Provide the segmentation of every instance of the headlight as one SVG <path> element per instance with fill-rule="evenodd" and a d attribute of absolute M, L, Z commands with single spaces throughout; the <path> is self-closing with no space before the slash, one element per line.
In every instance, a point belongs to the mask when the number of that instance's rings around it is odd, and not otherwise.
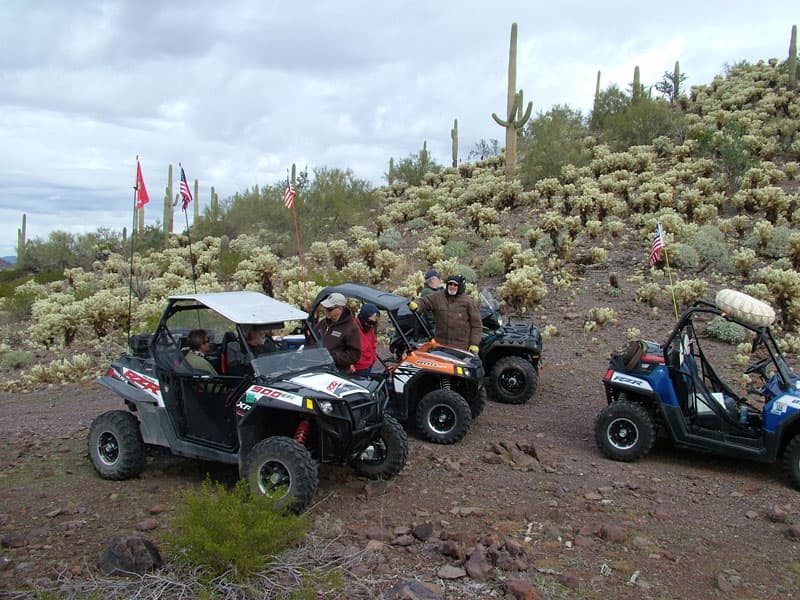
<path fill-rule="evenodd" d="M 332 402 L 327 400 L 317 400 L 317 404 L 320 409 L 324 414 L 329 415 L 333 412 L 334 407 Z"/>

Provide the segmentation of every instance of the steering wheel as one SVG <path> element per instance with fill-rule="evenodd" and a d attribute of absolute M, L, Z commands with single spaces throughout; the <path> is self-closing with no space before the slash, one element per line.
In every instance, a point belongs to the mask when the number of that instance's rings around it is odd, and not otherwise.
<path fill-rule="evenodd" d="M 744 372 L 746 374 L 757 373 L 765 382 L 768 379 L 766 371 L 767 366 L 771 364 L 772 361 L 770 357 L 767 357 L 752 363 L 748 365 Z"/>

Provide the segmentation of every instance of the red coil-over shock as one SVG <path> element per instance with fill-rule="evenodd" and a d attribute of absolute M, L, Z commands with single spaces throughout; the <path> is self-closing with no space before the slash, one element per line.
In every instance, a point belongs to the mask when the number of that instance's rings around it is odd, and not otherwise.
<path fill-rule="evenodd" d="M 311 424 L 309 420 L 302 420 L 298 425 L 294 434 L 293 439 L 302 445 L 305 445 L 310 433 L 311 429 Z"/>

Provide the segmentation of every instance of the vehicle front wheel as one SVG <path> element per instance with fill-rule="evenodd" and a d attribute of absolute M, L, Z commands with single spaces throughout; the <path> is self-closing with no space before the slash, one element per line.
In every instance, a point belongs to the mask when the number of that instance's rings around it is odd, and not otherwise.
<path fill-rule="evenodd" d="M 655 426 L 652 418 L 645 408 L 639 404 L 628 401 L 614 401 L 599 413 L 595 421 L 595 434 L 596 442 L 601 451 L 611 459 L 628 462 L 637 460 L 647 454 L 651 449 L 655 440 Z"/>
<path fill-rule="evenodd" d="M 401 424 L 393 417 L 387 414 L 384 418 L 384 422 L 378 436 L 361 452 L 351 461 L 352 466 L 358 474 L 374 479 L 389 479 L 395 476 L 404 468 L 408 455 L 408 444 L 407 435 Z"/>
<path fill-rule="evenodd" d="M 784 452 L 784 467 L 788 474 L 795 488 L 800 489 L 800 434 L 797 434 L 787 445 Z"/>
<path fill-rule="evenodd" d="M 146 462 L 145 446 L 141 436 L 138 419 L 131 412 L 120 410 L 114 410 L 102 414 L 95 418 L 91 424 L 88 439 L 88 451 L 92 464 L 97 472 L 102 478 L 112 480 L 122 480 L 129 479 L 138 475 L 144 470 Z"/>
<path fill-rule="evenodd" d="M 471 409 L 466 400 L 456 392 L 448 389 L 439 389 L 430 392 L 421 398 L 416 408 L 416 425 L 428 441 L 441 444 L 452 444 L 458 442 L 465 436 L 471 425 Z"/>
<path fill-rule="evenodd" d="M 487 381 L 489 397 L 497 402 L 509 404 L 522 404 L 532 399 L 535 394 L 538 384 L 538 374 L 533 364 L 525 358 L 518 356 L 507 356 L 500 359 L 491 367 Z"/>
<path fill-rule="evenodd" d="M 244 476 L 256 493 L 273 496 L 276 506 L 300 513 L 307 507 L 315 493 L 318 480 L 317 466 L 307 448 L 289 437 L 271 437 L 258 442 L 248 453 L 244 470 Z"/>

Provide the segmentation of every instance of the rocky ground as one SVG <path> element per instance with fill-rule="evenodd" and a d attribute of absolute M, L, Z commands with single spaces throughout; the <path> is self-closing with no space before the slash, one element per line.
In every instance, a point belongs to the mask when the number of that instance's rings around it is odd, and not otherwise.
<path fill-rule="evenodd" d="M 410 435 L 410 461 L 399 477 L 387 483 L 361 480 L 345 467 L 323 467 L 317 496 L 309 511 L 320 536 L 337 536 L 337 544 L 360 557 L 348 572 L 360 586 L 350 587 L 349 597 L 464 598 L 787 598 L 800 596 L 800 497 L 779 468 L 677 451 L 661 440 L 647 458 L 629 465 L 602 458 L 593 440 L 593 419 L 605 403 L 602 381 L 610 351 L 624 347 L 627 327 L 638 327 L 647 339 L 664 340 L 672 323 L 669 306 L 657 312 L 632 302 L 633 288 L 615 297 L 606 294 L 607 274 L 588 281 L 576 299 L 550 295 L 533 317 L 541 324 L 555 324 L 560 334 L 547 342 L 539 392 L 533 402 L 518 407 L 490 403 L 461 444 L 437 446 Z M 0 554 L 0 590 L 11 596 L 35 596 L 42 590 L 97 577 L 97 556 L 115 534 L 138 533 L 157 544 L 171 517 L 177 491 L 200 483 L 207 472 L 220 481 L 235 482 L 236 469 L 159 455 L 152 455 L 142 477 L 118 483 L 97 478 L 88 460 L 85 440 L 90 422 L 98 413 L 123 406 L 99 386 L 66 385 L 30 394 L 0 394 Z M 587 335 L 582 328 L 586 308 L 593 306 L 612 306 L 625 320 Z"/>

